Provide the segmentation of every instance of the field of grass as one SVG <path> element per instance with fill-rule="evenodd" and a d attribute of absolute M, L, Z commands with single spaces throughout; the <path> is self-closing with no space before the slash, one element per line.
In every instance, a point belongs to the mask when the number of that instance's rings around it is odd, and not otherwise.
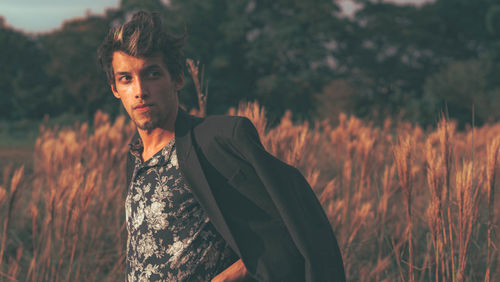
<path fill-rule="evenodd" d="M 348 281 L 499 281 L 498 241 L 495 235 L 498 231 L 499 198 L 496 194 L 500 140 L 500 123 L 458 132 L 453 122 L 442 119 L 435 129 L 429 130 L 407 123 L 387 120 L 383 127 L 377 127 L 353 117 L 341 115 L 338 124 L 333 126 L 325 120 L 312 124 L 293 124 L 289 113 L 272 129 L 267 128 L 263 109 L 256 104 L 243 104 L 229 113 L 247 116 L 254 122 L 267 149 L 282 160 L 299 168 L 309 181 L 327 213 L 340 245 Z M 123 281 L 126 232 L 124 224 L 125 160 L 128 140 L 135 128 L 121 116 L 112 122 L 106 114 L 96 113 L 91 132 L 86 122 L 62 129 L 47 126 L 42 128 L 34 146 L 31 173 L 18 164 L 16 169 L 3 169 L 4 180 L 0 189 L 0 281 Z"/>

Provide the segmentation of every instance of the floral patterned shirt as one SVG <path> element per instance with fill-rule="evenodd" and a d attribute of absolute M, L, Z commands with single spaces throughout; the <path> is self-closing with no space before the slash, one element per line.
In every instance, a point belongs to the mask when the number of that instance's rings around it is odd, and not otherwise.
<path fill-rule="evenodd" d="M 143 145 L 139 137 L 139 142 L 131 145 L 131 152 L 135 157 L 135 167 L 125 204 L 128 235 L 127 244 L 127 267 L 126 280 L 131 281 L 209 281 L 218 274 L 235 262 L 238 258 L 222 237 L 215 229 L 204 211 L 194 197 L 182 176 L 178 165 L 174 139 L 147 161 L 143 163 L 142 158 Z"/>

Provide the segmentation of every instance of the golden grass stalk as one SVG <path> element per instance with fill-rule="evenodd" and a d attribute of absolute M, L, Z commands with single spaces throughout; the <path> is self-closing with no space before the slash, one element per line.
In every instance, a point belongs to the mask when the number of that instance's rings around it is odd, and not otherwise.
<path fill-rule="evenodd" d="M 494 258 L 494 237 L 495 239 L 494 228 L 495 217 L 494 210 L 495 184 L 496 174 L 498 167 L 498 160 L 500 148 L 500 137 L 496 137 L 493 141 L 487 148 L 487 167 L 486 171 L 487 177 L 487 189 L 488 211 L 487 251 L 486 271 L 485 278 L 485 282 L 491 281 L 492 271 L 492 265 Z"/>
<path fill-rule="evenodd" d="M 443 266 L 444 262 L 442 258 L 443 254 L 443 250 L 442 221 L 443 221 L 442 214 L 443 214 L 442 209 L 443 204 L 442 201 L 442 194 L 444 170 L 442 168 L 442 159 L 437 156 L 437 154 L 432 145 L 434 135 L 430 135 L 426 142 L 426 162 L 427 184 L 429 188 L 431 199 L 427 214 L 428 222 L 433 242 L 434 250 L 435 281 L 439 281 L 440 274 L 443 269 L 439 267 Z"/>
<path fill-rule="evenodd" d="M 6 200 L 7 198 L 7 192 L 1 185 L 0 188 L 0 206 L 2 206 Z"/>
<path fill-rule="evenodd" d="M 445 270 L 447 274 L 443 273 L 443 279 L 450 276 L 449 272 L 451 272 L 452 281 L 455 281 L 455 267 L 453 247 L 452 221 L 451 217 L 450 194 L 451 163 L 452 161 L 452 149 L 450 140 L 452 132 L 450 124 L 443 113 L 439 122 L 437 131 L 440 141 L 440 148 L 444 173 L 444 186 L 443 209 L 446 213 L 446 216 L 442 215 L 442 225 L 443 244 L 450 249 L 449 257 L 446 252 L 444 255 L 444 260 L 446 265 L 451 265 L 451 271 L 448 266 Z M 448 260 L 452 260 L 449 264 Z"/>
<path fill-rule="evenodd" d="M 3 222 L 2 236 L 0 242 L 0 265 L 2 265 L 7 239 L 7 234 L 9 227 L 9 223 L 11 219 L 14 206 L 16 199 L 17 193 L 24 171 L 24 166 L 22 166 L 15 171 L 12 177 L 10 186 L 8 199 L 7 212 Z M 4 195 L 0 197 L 0 203 L 6 198 L 4 191 L 0 193 Z M 9 276 L 11 273 L 10 268 L 9 270 Z M 6 191 L 2 188 L 1 190 Z"/>
<path fill-rule="evenodd" d="M 458 236 L 459 252 L 458 259 L 457 280 L 461 281 L 465 280 L 465 269 L 467 264 L 468 252 L 472 231 L 478 216 L 478 207 L 479 193 L 480 189 L 478 187 L 474 187 L 473 181 L 473 166 L 472 162 L 465 162 L 461 170 L 457 173 L 456 180 L 457 189 L 456 190 L 456 197 L 458 212 Z"/>
<path fill-rule="evenodd" d="M 413 265 L 413 254 L 412 231 L 412 182 L 412 151 L 411 153 L 412 146 L 411 137 L 407 135 L 408 136 L 400 137 L 399 143 L 395 147 L 393 151 L 399 178 L 399 182 L 404 194 L 404 202 L 406 207 L 407 227 L 408 257 L 409 255 L 408 271 L 409 281 L 414 282 Z"/>
<path fill-rule="evenodd" d="M 192 113 L 200 117 L 204 117 L 206 114 L 206 106 L 208 90 L 208 85 L 205 89 L 205 93 L 202 92 L 203 85 L 202 85 L 204 77 L 204 70 L 203 66 L 201 76 L 199 79 L 199 61 L 195 62 L 191 59 L 187 59 L 186 62 L 188 71 L 192 77 L 195 87 L 197 95 L 198 105 L 198 111 L 195 111 Z M 201 79 L 201 84 L 200 82 Z"/>

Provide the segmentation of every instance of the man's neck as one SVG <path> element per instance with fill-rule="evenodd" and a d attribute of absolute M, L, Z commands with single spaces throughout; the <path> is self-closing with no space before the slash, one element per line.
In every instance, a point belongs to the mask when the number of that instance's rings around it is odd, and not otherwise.
<path fill-rule="evenodd" d="M 143 161 L 146 161 L 159 151 L 172 140 L 175 136 L 175 117 L 166 122 L 164 126 L 156 128 L 149 130 L 138 129 L 138 132 L 141 138 L 143 145 L 143 151 L 142 155 Z"/>

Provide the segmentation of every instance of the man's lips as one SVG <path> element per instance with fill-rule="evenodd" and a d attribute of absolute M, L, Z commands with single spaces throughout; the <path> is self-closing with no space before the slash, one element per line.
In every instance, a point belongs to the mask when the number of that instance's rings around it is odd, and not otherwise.
<path fill-rule="evenodd" d="M 137 105 L 133 107 L 134 110 L 139 111 L 145 111 L 149 110 L 152 106 L 152 104 L 139 104 L 141 105 Z"/>

